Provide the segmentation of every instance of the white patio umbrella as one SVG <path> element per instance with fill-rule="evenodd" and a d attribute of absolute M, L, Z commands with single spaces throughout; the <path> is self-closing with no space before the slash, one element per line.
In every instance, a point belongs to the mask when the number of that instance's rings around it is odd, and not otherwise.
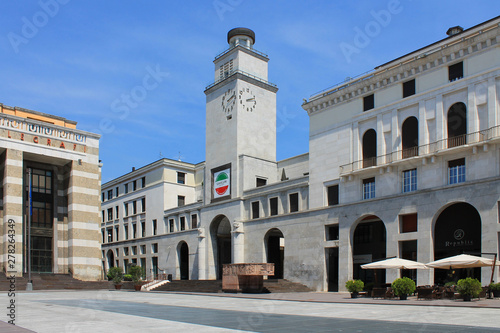
<path fill-rule="evenodd" d="M 493 281 L 494 274 L 495 266 L 500 266 L 500 262 L 496 260 L 496 254 L 494 259 L 480 257 L 466 254 L 462 254 L 427 263 L 426 266 L 434 268 L 443 269 L 473 268 L 478 267 L 492 267 L 492 272 L 490 281 L 490 285 Z"/>
<path fill-rule="evenodd" d="M 361 266 L 362 269 L 429 269 L 426 265 L 422 263 L 410 260 L 399 258 L 390 258 L 387 259 L 362 265 Z"/>
<path fill-rule="evenodd" d="M 470 255 L 462 254 L 430 262 L 424 265 L 429 267 L 436 268 L 445 269 L 464 268 L 485 267 L 489 266 L 493 266 L 494 260 L 492 259 Z M 500 262 L 496 260 L 495 266 L 499 266 Z"/>

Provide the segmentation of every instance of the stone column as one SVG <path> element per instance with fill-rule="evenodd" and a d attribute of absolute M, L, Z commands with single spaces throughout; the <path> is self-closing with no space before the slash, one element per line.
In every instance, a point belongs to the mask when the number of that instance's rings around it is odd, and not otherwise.
<path fill-rule="evenodd" d="M 206 252 L 207 243 L 205 233 L 205 229 L 203 228 L 199 228 L 198 231 L 198 279 L 200 280 L 204 280 L 208 279 L 208 269 L 206 263 L 207 263 L 206 256 L 207 250 Z"/>
<path fill-rule="evenodd" d="M 70 162 L 68 166 L 70 167 L 67 193 L 68 191 L 68 262 L 70 270 L 76 278 L 83 280 L 98 280 L 101 276 L 100 226 L 99 213 L 99 188 L 98 184 L 99 178 L 99 169 L 98 165 L 84 162 L 80 160 Z"/>
<path fill-rule="evenodd" d="M 23 225 L 23 166 L 23 152 L 12 149 L 7 149 L 4 154 L 3 198 L 2 259 L 2 265 L 7 275 L 14 274 L 19 277 L 22 276 L 23 268 Z"/>
<path fill-rule="evenodd" d="M 244 240 L 243 223 L 239 222 L 233 222 L 233 229 L 232 233 L 233 241 L 233 258 L 232 263 L 243 263 L 245 262 L 244 255 Z"/>

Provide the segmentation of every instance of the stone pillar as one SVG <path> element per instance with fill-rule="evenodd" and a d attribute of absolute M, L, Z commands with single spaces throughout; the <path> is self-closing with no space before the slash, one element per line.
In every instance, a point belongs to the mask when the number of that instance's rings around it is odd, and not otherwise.
<path fill-rule="evenodd" d="M 233 241 L 233 258 L 232 263 L 243 263 L 245 262 L 244 255 L 244 241 L 243 224 L 240 222 L 233 222 L 233 229 L 232 233 Z"/>
<path fill-rule="evenodd" d="M 68 166 L 70 167 L 67 193 L 68 191 L 68 261 L 69 269 L 76 278 L 83 280 L 98 280 L 101 276 L 100 226 L 99 213 L 99 169 L 98 165 L 87 163 L 80 160 L 70 162 Z"/>
<path fill-rule="evenodd" d="M 22 151 L 7 149 L 4 154 L 3 197 L 2 246 L 2 266 L 7 275 L 14 274 L 19 277 L 22 276 L 23 268 L 23 225 L 23 153 Z"/>
<path fill-rule="evenodd" d="M 205 229 L 203 228 L 199 228 L 198 231 L 198 279 L 200 280 L 204 280 L 208 279 L 208 274 L 207 270 L 208 270 L 206 263 L 207 262 L 206 257 L 207 249 L 206 251 L 207 243 L 205 235 Z"/>

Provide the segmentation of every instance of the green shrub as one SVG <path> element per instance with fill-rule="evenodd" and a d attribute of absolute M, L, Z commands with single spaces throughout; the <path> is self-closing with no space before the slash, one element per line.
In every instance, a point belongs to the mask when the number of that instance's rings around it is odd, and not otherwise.
<path fill-rule="evenodd" d="M 481 282 L 476 279 L 470 278 L 462 279 L 458 280 L 457 285 L 457 291 L 462 295 L 468 295 L 472 297 L 478 297 L 482 289 L 481 286 Z"/>
<path fill-rule="evenodd" d="M 407 277 L 402 277 L 404 278 L 399 278 L 393 281 L 391 285 L 392 288 L 396 296 L 404 295 L 408 295 L 411 294 L 415 291 L 416 287 L 415 282 L 411 279 Z"/>
<path fill-rule="evenodd" d="M 456 285 L 456 282 L 454 281 L 450 281 L 448 282 L 447 282 L 443 285 L 446 287 L 452 287 Z"/>
<path fill-rule="evenodd" d="M 364 286 L 364 282 L 360 280 L 350 280 L 346 282 L 345 286 L 349 292 L 353 293 L 357 293 L 363 290 Z"/>
<path fill-rule="evenodd" d="M 108 272 L 107 275 L 108 278 L 112 280 L 115 285 L 117 285 L 121 283 L 123 279 L 123 272 L 121 267 L 111 267 Z"/>
<path fill-rule="evenodd" d="M 124 274 L 123 278 L 125 282 L 126 281 L 132 281 L 132 276 L 129 274 Z"/>
<path fill-rule="evenodd" d="M 136 284 L 140 281 L 144 271 L 142 267 L 140 266 L 131 266 L 129 269 L 129 273 L 131 276 L 132 281 Z"/>
<path fill-rule="evenodd" d="M 494 283 L 490 284 L 490 289 L 493 291 L 500 291 L 500 283 Z"/>

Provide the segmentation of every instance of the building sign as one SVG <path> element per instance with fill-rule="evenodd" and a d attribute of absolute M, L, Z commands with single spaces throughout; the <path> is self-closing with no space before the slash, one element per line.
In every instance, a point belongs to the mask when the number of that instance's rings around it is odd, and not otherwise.
<path fill-rule="evenodd" d="M 214 198 L 218 198 L 230 195 L 230 168 L 217 172 L 214 172 Z"/>
<path fill-rule="evenodd" d="M 231 164 L 227 164 L 217 168 L 212 169 L 212 199 L 213 201 L 226 199 L 231 197 Z"/>
<path fill-rule="evenodd" d="M 4 116 L 0 116 L 0 128 L 4 128 L 8 130 L 15 130 L 22 131 L 26 132 L 35 136 L 39 135 L 67 141 L 71 141 L 82 144 L 86 143 L 86 135 L 76 133 L 72 131 L 60 128 L 51 127 L 44 125 L 30 123 L 26 121 L 20 120 L 10 119 Z"/>

